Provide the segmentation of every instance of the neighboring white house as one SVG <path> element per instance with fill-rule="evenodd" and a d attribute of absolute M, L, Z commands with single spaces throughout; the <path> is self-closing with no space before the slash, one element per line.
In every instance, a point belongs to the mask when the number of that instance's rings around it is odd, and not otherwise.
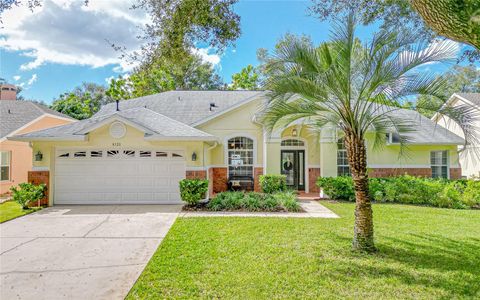
<path fill-rule="evenodd" d="M 472 124 L 475 129 L 477 137 L 476 141 L 474 143 L 467 145 L 465 149 L 464 146 L 460 146 L 460 150 L 464 150 L 460 155 L 460 162 L 462 169 L 462 176 L 469 177 L 474 176 L 480 176 L 480 159 L 478 155 L 480 152 L 480 93 L 454 93 L 447 102 L 446 105 L 453 107 L 460 107 L 458 106 L 470 107 L 474 113 L 475 120 Z M 464 137 L 463 131 L 461 129 L 455 122 L 453 122 L 446 117 L 437 114 L 433 116 L 432 120 L 436 122 L 440 125 L 448 129 L 459 136 Z"/>

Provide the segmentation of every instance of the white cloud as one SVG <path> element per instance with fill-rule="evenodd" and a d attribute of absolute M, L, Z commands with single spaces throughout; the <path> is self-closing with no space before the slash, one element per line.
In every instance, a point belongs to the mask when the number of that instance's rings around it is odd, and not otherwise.
<path fill-rule="evenodd" d="M 16 76 L 13 76 L 13 78 L 15 81 L 19 81 L 21 78 L 22 77 L 18 75 L 14 75 Z"/>
<path fill-rule="evenodd" d="M 36 82 L 38 78 L 37 74 L 33 74 L 27 81 L 21 82 L 17 84 L 19 86 L 23 88 L 23 89 L 27 89 Z M 15 80 L 15 77 L 18 77 L 18 80 L 16 79 L 17 82 L 20 78 L 20 76 L 15 76 L 14 78 Z"/>
<path fill-rule="evenodd" d="M 45 0 L 40 8 L 36 8 L 32 13 L 26 6 L 15 7 L 3 14 L 3 31 L 0 40 L 0 47 L 10 51 L 20 51 L 24 56 L 31 57 L 31 61 L 21 66 L 21 70 L 29 70 L 37 68 L 46 63 L 56 63 L 70 65 L 84 65 L 94 67 L 100 67 L 112 64 L 118 65 L 117 70 L 127 71 L 135 67 L 119 59 L 119 53 L 112 48 L 110 43 L 126 47 L 127 52 L 138 50 L 141 42 L 136 38 L 141 33 L 141 27 L 148 21 L 147 14 L 140 10 L 131 10 L 132 0 L 100 1 L 90 1 L 88 6 L 84 6 L 84 0 Z"/>
<path fill-rule="evenodd" d="M 30 86 L 37 81 L 37 74 L 33 74 L 31 78 L 27 81 L 27 85 Z"/>
<path fill-rule="evenodd" d="M 221 58 L 219 54 L 213 53 L 211 54 L 209 53 L 213 51 L 211 47 L 207 47 L 209 48 L 192 48 L 192 52 L 195 54 L 199 55 L 205 63 L 206 62 L 210 63 L 214 66 L 217 66 L 220 62 Z"/>

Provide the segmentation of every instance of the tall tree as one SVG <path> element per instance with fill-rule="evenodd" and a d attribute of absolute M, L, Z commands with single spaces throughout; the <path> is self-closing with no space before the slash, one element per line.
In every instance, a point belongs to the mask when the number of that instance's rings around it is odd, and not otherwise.
<path fill-rule="evenodd" d="M 423 51 L 428 43 L 419 42 L 416 37 L 406 32 L 402 32 L 383 30 L 373 36 L 372 40 L 365 44 L 356 42 L 355 35 L 356 22 L 350 14 L 347 19 L 336 23 L 331 35 L 332 40 L 317 47 L 313 47 L 294 41 L 287 43 L 277 50 L 269 60 L 266 70 L 268 75 L 265 87 L 271 91 L 268 95 L 269 100 L 263 113 L 263 120 L 266 127 L 270 132 L 276 128 L 282 128 L 300 120 L 313 130 L 336 129 L 339 135 L 343 136 L 355 192 L 355 216 L 353 248 L 362 251 L 375 251 L 372 207 L 368 191 L 367 156 L 365 140 L 367 132 L 374 135 L 373 145 L 376 150 L 385 145 L 387 132 L 398 135 L 402 149 L 408 141 L 408 133 L 415 130 L 411 121 L 395 116 L 399 108 L 388 105 L 395 102 L 399 106 L 405 97 L 418 94 L 428 94 L 439 97 L 438 89 L 444 81 L 428 73 L 421 74 L 414 68 L 428 63 L 441 61 L 454 57 L 454 52 L 451 46 L 443 44 L 432 45 L 429 51 Z M 444 112 L 461 125 L 468 140 L 476 133 L 469 122 L 469 111 L 453 109 Z"/>
<path fill-rule="evenodd" d="M 439 87 L 439 92 L 442 96 L 442 99 L 447 99 L 454 93 L 462 92 L 467 93 L 480 93 L 480 69 L 478 69 L 474 66 L 462 66 L 456 65 L 442 76 L 444 79 L 444 84 Z M 411 107 L 415 106 L 418 111 L 429 118 L 433 116 L 438 109 L 443 105 L 443 101 L 427 95 L 421 95 L 416 99 L 415 103 L 407 103 L 403 106 Z"/>
<path fill-rule="evenodd" d="M 94 83 L 83 83 L 83 84 L 75 88 L 71 91 L 60 95 L 59 98 L 53 101 L 51 108 L 55 110 L 70 116 L 76 119 L 85 119 L 90 117 L 97 112 L 101 107 L 101 106 L 113 101 L 113 99 L 105 95 L 105 87 Z"/>
<path fill-rule="evenodd" d="M 241 71 L 232 75 L 232 83 L 229 89 L 236 90 L 257 90 L 259 87 L 259 75 L 257 70 L 251 65 L 247 65 L 249 66 L 243 67 Z"/>
<path fill-rule="evenodd" d="M 478 32 L 480 24 L 475 25 L 474 21 L 478 19 L 479 12 L 470 8 L 478 6 L 480 2 L 476 0 L 391 0 L 387 1 L 383 0 L 312 0 L 310 11 L 322 20 L 332 19 L 346 15 L 353 11 L 357 14 L 359 21 L 365 25 L 370 25 L 380 21 L 382 29 L 396 29 L 402 31 L 414 31 L 418 33 L 421 38 L 432 40 L 440 36 L 448 38 L 472 45 L 475 45 L 469 41 L 473 36 L 465 32 L 470 29 L 473 35 L 475 31 L 478 40 Z M 473 62 L 480 59 L 480 50 L 477 44 L 476 49 L 464 49 L 463 56 Z M 442 24 L 446 24 L 449 29 L 437 30 L 434 26 L 435 22 Z M 464 38 L 455 38 L 449 31 L 457 31 L 462 34 Z M 467 13 L 471 14 L 470 21 L 467 21 Z M 470 6 L 468 10 L 463 9 Z"/>

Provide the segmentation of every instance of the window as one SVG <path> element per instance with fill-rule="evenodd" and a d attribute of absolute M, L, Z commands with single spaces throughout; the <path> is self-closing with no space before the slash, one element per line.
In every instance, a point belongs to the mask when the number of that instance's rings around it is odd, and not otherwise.
<path fill-rule="evenodd" d="M 399 144 L 401 142 L 401 138 L 399 134 L 397 133 L 388 133 L 387 135 L 386 133 L 387 144 Z"/>
<path fill-rule="evenodd" d="M 228 140 L 228 165 L 229 177 L 234 176 L 248 176 L 253 177 L 254 148 L 253 140 L 249 138 L 245 137 L 235 137 Z"/>
<path fill-rule="evenodd" d="M 99 150 L 100 151 L 91 151 L 91 157 L 102 157 L 103 151 Z"/>
<path fill-rule="evenodd" d="M 84 151 L 78 151 L 80 152 L 75 152 L 74 155 L 74 157 L 86 157 L 86 152 Z"/>
<path fill-rule="evenodd" d="M 151 151 L 139 151 L 139 156 L 142 157 L 151 157 Z"/>
<path fill-rule="evenodd" d="M 156 157 L 167 157 L 168 155 L 168 153 L 166 152 L 156 152 Z"/>
<path fill-rule="evenodd" d="M 176 153 L 172 153 L 172 157 L 182 158 L 183 156 L 180 154 Z"/>
<path fill-rule="evenodd" d="M 117 150 L 108 150 L 107 153 L 107 157 L 113 157 L 119 154 L 119 151 Z"/>
<path fill-rule="evenodd" d="M 10 179 L 10 172 L 11 156 L 11 152 L 9 151 L 1 151 L 0 154 L 0 181 L 9 181 Z"/>
<path fill-rule="evenodd" d="M 432 151 L 430 157 L 431 160 L 432 178 L 448 178 L 448 151 Z"/>
<path fill-rule="evenodd" d="M 343 139 L 340 139 L 337 144 L 337 176 L 350 176 L 351 174 L 347 156 L 347 152 L 344 143 Z"/>
<path fill-rule="evenodd" d="M 63 153 L 58 156 L 60 158 L 68 158 L 70 155 L 70 153 L 66 152 L 68 153 Z"/>
<path fill-rule="evenodd" d="M 302 147 L 304 146 L 304 142 L 300 140 L 296 139 L 286 139 L 281 142 L 281 146 L 289 146 Z"/>

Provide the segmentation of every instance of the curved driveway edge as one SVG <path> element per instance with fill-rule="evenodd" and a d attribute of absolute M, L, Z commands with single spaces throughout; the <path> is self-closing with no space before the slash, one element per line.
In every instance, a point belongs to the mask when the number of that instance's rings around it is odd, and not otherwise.
<path fill-rule="evenodd" d="M 169 230 L 181 210 L 181 205 L 126 205 L 114 206 L 54 206 L 0 225 L 0 299 L 124 299 L 158 246 Z"/>

